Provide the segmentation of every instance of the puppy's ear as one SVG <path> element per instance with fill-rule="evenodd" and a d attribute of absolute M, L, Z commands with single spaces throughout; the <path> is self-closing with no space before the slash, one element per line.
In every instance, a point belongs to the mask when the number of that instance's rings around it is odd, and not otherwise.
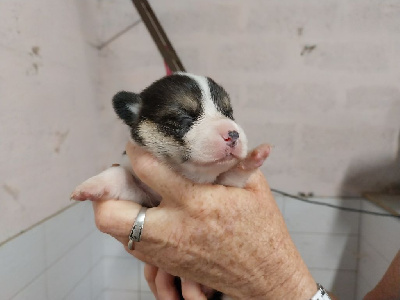
<path fill-rule="evenodd" d="M 131 92 L 121 91 L 114 96 L 112 100 L 114 109 L 117 114 L 127 125 L 131 126 L 137 121 L 141 106 L 142 101 L 139 95 Z"/>

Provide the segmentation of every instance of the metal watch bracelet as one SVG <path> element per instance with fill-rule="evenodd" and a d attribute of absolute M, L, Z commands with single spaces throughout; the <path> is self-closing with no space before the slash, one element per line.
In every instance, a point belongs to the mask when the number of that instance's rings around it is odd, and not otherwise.
<path fill-rule="evenodd" d="M 326 291 L 321 284 L 317 283 L 318 292 L 309 300 L 331 300 L 331 299 Z"/>

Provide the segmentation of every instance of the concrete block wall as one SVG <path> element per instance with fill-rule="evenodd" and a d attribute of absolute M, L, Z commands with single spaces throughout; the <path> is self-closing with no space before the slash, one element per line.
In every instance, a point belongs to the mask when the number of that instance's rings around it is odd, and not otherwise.
<path fill-rule="evenodd" d="M 182 60 L 189 71 L 208 75 L 224 85 L 231 94 L 237 119 L 245 128 L 253 145 L 267 141 L 276 146 L 264 169 L 272 185 L 293 192 L 303 191 L 325 196 L 356 196 L 367 189 L 381 189 L 400 181 L 399 161 L 400 93 L 398 81 L 399 75 L 399 21 L 397 17 L 400 7 L 396 1 L 290 1 L 197 1 L 151 2 Z M 132 31 L 130 41 L 136 40 L 142 32 L 141 25 Z M 122 45 L 112 45 L 124 57 L 132 52 L 125 52 Z M 134 70 L 135 62 L 127 62 L 127 68 Z M 144 47 L 141 36 L 140 43 L 135 45 L 136 50 Z"/>
<path fill-rule="evenodd" d="M 70 204 L 68 196 L 77 181 L 91 175 L 101 168 L 101 159 L 92 145 L 101 143 L 101 133 L 97 127 L 99 121 L 96 107 L 97 49 L 90 45 L 96 41 L 95 27 L 96 19 L 95 13 L 96 1 L 19 1 L 8 0 L 0 2 L 0 112 L 1 125 L 0 132 L 0 243 Z"/>

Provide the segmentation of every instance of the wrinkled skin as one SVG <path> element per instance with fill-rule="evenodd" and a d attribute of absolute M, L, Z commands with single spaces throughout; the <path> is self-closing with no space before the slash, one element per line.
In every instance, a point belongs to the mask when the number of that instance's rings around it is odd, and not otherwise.
<path fill-rule="evenodd" d="M 155 267 L 147 266 L 147 278 L 153 291 L 157 289 L 156 280 L 157 270 L 162 274 L 159 281 L 168 286 L 171 274 L 188 280 L 188 286 L 194 281 L 223 292 L 236 299 L 309 299 L 316 291 L 316 284 L 291 240 L 282 216 L 273 198 L 268 185 L 260 171 L 254 173 L 244 189 L 218 185 L 196 184 L 178 175 L 138 147 L 128 144 L 127 151 L 135 172 L 141 180 L 163 197 L 159 207 L 150 208 L 147 212 L 141 243 L 135 243 L 135 250 L 129 252 L 139 259 Z M 99 229 L 115 237 L 127 248 L 128 236 L 132 223 L 140 208 L 138 204 L 128 201 L 106 201 L 93 202 L 96 222 Z"/>

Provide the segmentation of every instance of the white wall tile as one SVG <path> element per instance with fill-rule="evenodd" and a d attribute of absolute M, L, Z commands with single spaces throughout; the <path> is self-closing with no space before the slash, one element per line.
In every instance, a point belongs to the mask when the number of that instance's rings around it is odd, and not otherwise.
<path fill-rule="evenodd" d="M 375 286 L 379 281 L 383 275 L 386 271 L 391 261 L 385 258 L 373 247 L 369 243 L 362 239 L 361 238 L 360 245 L 359 255 L 358 274 L 359 278 L 361 277 L 371 286 Z"/>
<path fill-rule="evenodd" d="M 104 235 L 103 240 L 104 250 L 103 255 L 105 256 L 109 256 L 125 258 L 132 258 L 132 257 L 125 249 L 121 243 L 114 238 L 108 235 Z"/>
<path fill-rule="evenodd" d="M 285 209 L 286 197 L 281 195 L 277 193 L 273 193 L 274 197 L 275 200 L 282 214 L 285 215 Z"/>
<path fill-rule="evenodd" d="M 362 276 L 358 276 L 356 292 L 356 300 L 362 300 L 367 293 L 373 289 L 375 285 L 372 285 L 366 282 L 366 281 Z"/>
<path fill-rule="evenodd" d="M 106 286 L 106 273 L 107 271 L 105 266 L 106 266 L 104 258 L 103 258 L 94 265 L 90 272 L 91 283 L 92 293 L 91 291 L 92 299 L 98 299 L 102 294 L 105 290 Z"/>
<path fill-rule="evenodd" d="M 99 299 L 102 300 L 141 300 L 140 297 L 140 293 L 137 291 L 132 291 L 114 290 L 107 290 L 103 292 Z"/>
<path fill-rule="evenodd" d="M 140 283 L 140 291 L 143 292 L 151 292 L 151 291 L 144 276 L 144 269 L 145 263 L 141 262 L 139 262 L 139 267 L 140 267 L 139 271 Z"/>
<path fill-rule="evenodd" d="M 395 255 L 400 249 L 400 220 L 388 217 L 382 217 L 370 215 L 363 215 L 362 218 L 361 238 L 369 243 L 376 250 L 387 260 L 391 261 Z M 362 205 L 365 210 L 368 210 L 382 213 L 386 213 L 386 212 L 368 201 L 364 201 Z"/>
<path fill-rule="evenodd" d="M 359 214 L 357 213 L 343 211 L 328 207 L 310 204 L 293 199 L 287 198 L 285 205 L 285 220 L 290 232 L 327 233 L 349 234 L 358 235 Z M 360 208 L 360 200 L 333 198 L 312 198 L 311 200 L 334 205 L 358 209 Z"/>
<path fill-rule="evenodd" d="M 91 273 L 90 273 L 78 282 L 78 284 L 74 287 L 72 291 L 68 293 L 67 297 L 65 297 L 65 300 L 82 300 L 86 299 L 87 300 L 92 299 L 91 278 Z"/>
<path fill-rule="evenodd" d="M 134 291 L 139 291 L 139 268 L 140 270 L 139 262 L 136 258 L 132 257 L 127 258 L 113 257 L 104 257 L 105 265 L 105 271 L 106 269 L 105 279 L 106 289 L 120 289 Z"/>
<path fill-rule="evenodd" d="M 291 235 L 294 242 L 305 262 L 309 268 L 333 269 L 334 270 L 338 269 L 347 270 L 356 270 L 357 266 L 358 236 L 350 236 L 335 234 L 323 234 L 301 233 L 292 233 Z"/>
<path fill-rule="evenodd" d="M 44 230 L 43 225 L 39 225 L 8 242 L 0 247 L 0 286 L 1 296 L 8 299 L 15 295 L 21 290 L 33 282 L 45 269 L 45 251 Z"/>
<path fill-rule="evenodd" d="M 382 277 L 383 276 L 395 255 L 400 250 L 400 238 L 396 238 L 396 236 L 400 230 L 400 221 L 389 217 L 382 217 L 371 215 L 362 215 L 361 219 L 360 240 L 358 271 L 357 294 L 357 299 L 361 299 L 368 291 L 372 290 Z M 373 204 L 367 201 L 363 201 L 362 206 L 363 209 L 376 212 L 385 213 L 385 211 Z"/>
<path fill-rule="evenodd" d="M 103 233 L 96 229 L 95 229 L 85 238 L 90 239 L 91 243 L 91 264 L 93 265 L 97 265 L 104 255 L 104 240 L 109 237 L 108 235 Z"/>
<path fill-rule="evenodd" d="M 76 204 L 50 219 L 44 223 L 46 242 L 46 260 L 47 266 L 51 265 L 58 259 L 62 257 L 69 252 L 72 247 L 77 244 L 91 232 L 95 230 L 95 226 L 92 207 L 91 203 L 88 201 L 86 202 L 81 202 Z"/>
<path fill-rule="evenodd" d="M 106 290 L 102 291 L 102 293 L 96 297 L 92 298 L 95 300 L 106 300 L 106 294 L 105 296 L 106 291 L 104 291 Z"/>
<path fill-rule="evenodd" d="M 36 278 L 32 283 L 22 289 L 16 296 L 11 299 L 13 300 L 23 300 L 38 299 L 45 300 L 47 299 L 46 284 L 46 278 L 44 272 L 43 274 L 37 277 Z"/>
<path fill-rule="evenodd" d="M 156 299 L 152 293 L 150 292 L 141 292 L 140 295 L 140 300 L 156 300 Z"/>
<path fill-rule="evenodd" d="M 88 276 L 90 276 L 91 262 L 91 239 L 86 239 L 74 247 L 65 255 L 54 264 L 46 270 L 48 297 L 51 299 L 61 299 L 67 295 L 77 284 Z"/>

